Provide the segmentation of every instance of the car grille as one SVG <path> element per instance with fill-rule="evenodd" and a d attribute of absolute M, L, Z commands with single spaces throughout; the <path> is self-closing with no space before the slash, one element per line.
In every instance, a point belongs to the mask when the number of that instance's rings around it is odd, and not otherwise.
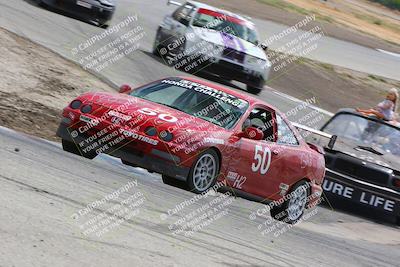
<path fill-rule="evenodd" d="M 228 70 L 232 70 L 240 72 L 244 71 L 243 70 L 243 66 L 236 64 L 223 60 L 222 59 L 219 63 L 221 66 L 227 68 Z"/>
<path fill-rule="evenodd" d="M 222 53 L 223 57 L 231 60 L 236 61 L 240 63 L 244 63 L 245 53 L 241 52 L 231 48 L 225 48 Z"/>
<path fill-rule="evenodd" d="M 364 166 L 361 162 L 355 162 L 351 160 L 347 159 L 337 158 L 332 165 L 333 170 L 353 177 L 362 180 L 370 182 L 374 184 L 387 186 L 390 178 L 388 173 L 368 167 Z"/>

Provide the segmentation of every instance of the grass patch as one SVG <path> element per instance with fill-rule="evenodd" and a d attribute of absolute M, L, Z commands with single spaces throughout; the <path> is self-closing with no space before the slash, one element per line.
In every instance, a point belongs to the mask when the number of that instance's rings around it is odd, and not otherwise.
<path fill-rule="evenodd" d="M 286 10 L 302 14 L 303 15 L 313 15 L 311 14 L 313 13 L 308 10 L 297 6 L 286 2 L 281 0 L 257 0 L 258 2 L 262 3 L 275 7 Z"/>
<path fill-rule="evenodd" d="M 334 71 L 334 69 L 333 65 L 325 63 L 319 63 L 320 66 L 326 70 L 330 71 Z"/>
<path fill-rule="evenodd" d="M 378 25 L 395 32 L 400 33 L 400 27 L 397 25 L 387 22 L 384 21 L 376 17 L 364 14 L 354 13 L 352 14 L 357 18 L 372 24 Z"/>
<path fill-rule="evenodd" d="M 256 0 L 259 2 L 265 4 L 285 10 L 303 15 L 310 16 L 315 14 L 317 20 L 321 21 L 334 22 L 334 19 L 330 17 L 319 14 L 317 10 L 308 10 L 282 0 Z"/>
<path fill-rule="evenodd" d="M 400 0 L 369 0 L 372 2 L 376 2 L 381 4 L 392 9 L 399 10 L 400 10 Z"/>
<path fill-rule="evenodd" d="M 369 78 L 376 81 L 386 83 L 388 82 L 383 78 L 375 75 L 370 75 L 372 74 L 368 75 Z"/>

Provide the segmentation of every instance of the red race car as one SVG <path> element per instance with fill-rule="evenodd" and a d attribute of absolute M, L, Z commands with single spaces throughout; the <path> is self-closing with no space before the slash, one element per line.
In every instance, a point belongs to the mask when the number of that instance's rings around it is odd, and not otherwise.
<path fill-rule="evenodd" d="M 321 150 L 316 146 L 307 144 L 288 120 L 274 107 L 253 97 L 207 82 L 191 78 L 173 77 L 153 82 L 133 90 L 127 85 L 122 86 L 119 93 L 86 93 L 76 98 L 63 110 L 62 119 L 56 135 L 61 137 L 64 150 L 92 159 L 101 152 L 120 158 L 124 164 L 141 167 L 162 174 L 163 183 L 172 184 L 184 181 L 189 189 L 196 193 L 205 192 L 219 181 L 246 196 L 268 202 L 276 202 L 271 211 L 272 215 L 289 223 L 294 223 L 302 216 L 305 208 L 319 200 L 322 190 L 321 186 L 325 172 L 325 163 Z"/>

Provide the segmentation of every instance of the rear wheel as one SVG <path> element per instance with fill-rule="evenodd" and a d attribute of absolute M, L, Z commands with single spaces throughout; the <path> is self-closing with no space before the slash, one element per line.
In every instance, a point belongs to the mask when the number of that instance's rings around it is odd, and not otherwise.
<path fill-rule="evenodd" d="M 309 190 L 305 181 L 301 181 L 295 185 L 288 195 L 289 197 L 281 206 L 273 207 L 270 212 L 272 217 L 277 220 L 279 220 L 289 224 L 294 224 L 302 217 L 307 206 L 308 200 L 308 196 L 310 195 Z"/>
<path fill-rule="evenodd" d="M 190 170 L 189 175 L 187 180 L 187 184 L 190 190 L 191 191 L 197 193 L 201 193 L 206 191 L 214 185 L 217 179 L 219 172 L 219 158 L 217 154 L 214 150 L 210 149 L 200 154 L 194 163 Z"/>
<path fill-rule="evenodd" d="M 75 143 L 62 139 L 62 144 L 63 150 L 69 152 L 86 158 L 91 159 L 95 158 L 98 155 L 94 152 L 92 152 L 84 153 L 83 151 L 79 150 L 78 146 Z"/>

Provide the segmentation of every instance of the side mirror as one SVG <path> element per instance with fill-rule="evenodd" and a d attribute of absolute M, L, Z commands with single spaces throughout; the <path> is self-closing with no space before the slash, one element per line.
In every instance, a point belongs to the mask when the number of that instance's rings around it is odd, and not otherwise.
<path fill-rule="evenodd" d="M 261 43 L 260 46 L 266 53 L 268 49 L 268 45 L 267 47 L 264 43 Z"/>
<path fill-rule="evenodd" d="M 168 0 L 167 3 L 167 5 L 170 5 L 181 6 L 182 4 L 176 1 Z"/>
<path fill-rule="evenodd" d="M 120 86 L 119 91 L 119 93 L 124 94 L 122 93 L 126 93 L 132 90 L 131 86 L 127 84 L 122 84 L 124 85 Z"/>
<path fill-rule="evenodd" d="M 264 138 L 264 134 L 260 129 L 250 126 L 251 127 L 247 127 L 244 131 L 244 135 L 242 135 L 246 138 L 254 140 L 263 140 Z"/>

